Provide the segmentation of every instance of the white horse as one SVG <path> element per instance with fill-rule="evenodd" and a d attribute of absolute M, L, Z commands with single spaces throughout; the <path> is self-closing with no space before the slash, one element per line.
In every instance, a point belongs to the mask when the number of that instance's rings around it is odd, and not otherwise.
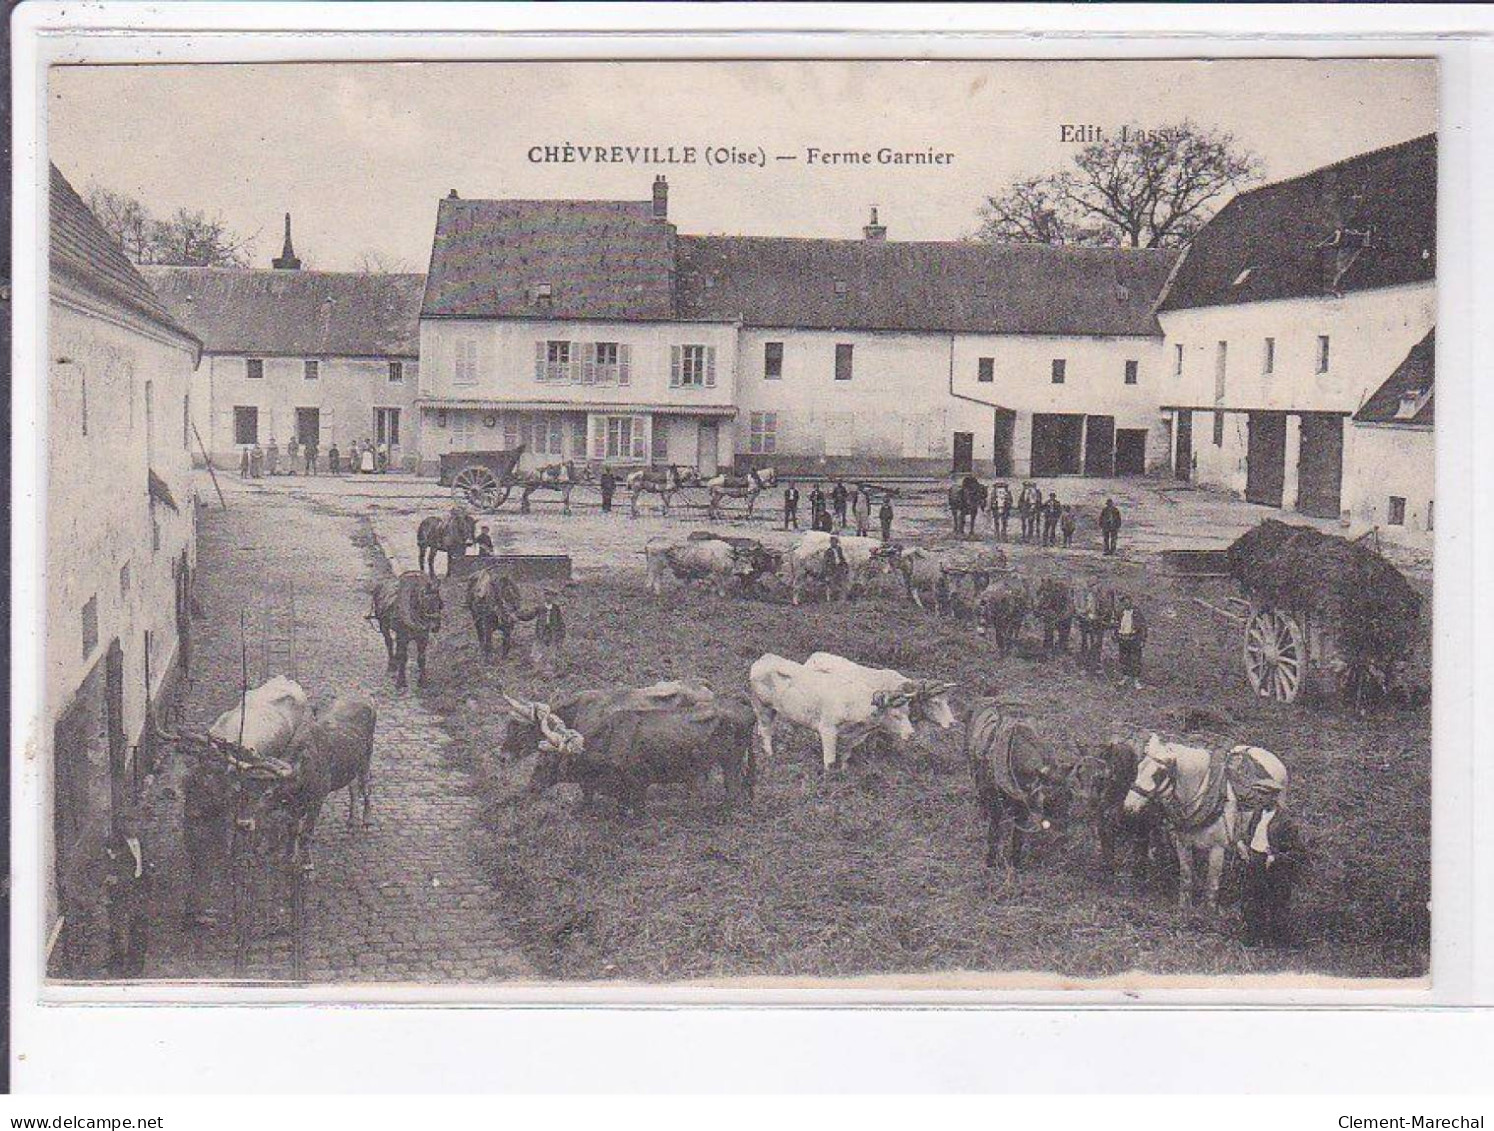
<path fill-rule="evenodd" d="M 750 468 L 745 475 L 735 475 L 724 473 L 705 479 L 702 484 L 711 491 L 707 515 L 712 519 L 719 519 L 721 515 L 721 504 L 724 498 L 746 499 L 746 514 L 748 518 L 752 517 L 756 501 L 761 492 L 776 485 L 777 481 L 775 468 L 769 467 L 761 469 Z"/>
<path fill-rule="evenodd" d="M 1216 754 L 1206 749 L 1165 742 L 1154 733 L 1148 739 L 1124 805 L 1125 812 L 1136 815 L 1152 800 L 1162 806 L 1179 860 L 1178 906 L 1186 909 L 1194 893 L 1194 856 L 1200 852 L 1207 853 L 1206 907 L 1216 910 L 1226 854 L 1238 841 L 1245 825 L 1241 820 L 1241 790 L 1280 792 L 1287 784 L 1287 769 L 1276 755 L 1258 747 L 1236 746 L 1226 754 Z"/>

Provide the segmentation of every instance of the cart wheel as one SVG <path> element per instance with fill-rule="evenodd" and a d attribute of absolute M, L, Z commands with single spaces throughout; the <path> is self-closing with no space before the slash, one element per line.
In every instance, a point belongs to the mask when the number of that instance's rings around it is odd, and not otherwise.
<path fill-rule="evenodd" d="M 471 465 L 464 468 L 452 478 L 452 494 L 459 500 L 463 500 L 474 506 L 490 509 L 484 505 L 484 499 L 487 494 L 498 489 L 500 483 L 490 470 L 478 465 Z"/>
<path fill-rule="evenodd" d="M 502 507 L 509 497 L 511 492 L 511 485 L 505 483 L 494 487 L 487 497 L 485 504 L 485 509 L 496 510 Z"/>
<path fill-rule="evenodd" d="M 1292 614 L 1272 609 L 1254 610 L 1247 621 L 1244 639 L 1244 660 L 1247 677 L 1257 695 L 1288 703 L 1295 701 L 1306 683 L 1308 670 L 1306 635 L 1301 624 Z"/>

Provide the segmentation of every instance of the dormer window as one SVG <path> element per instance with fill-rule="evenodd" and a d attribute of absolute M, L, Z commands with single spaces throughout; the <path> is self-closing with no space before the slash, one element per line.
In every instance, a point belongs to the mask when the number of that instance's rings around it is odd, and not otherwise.
<path fill-rule="evenodd" d="M 834 281 L 834 292 L 837 297 L 843 297 L 847 295 L 848 291 L 848 285 L 845 280 L 838 279 Z"/>
<path fill-rule="evenodd" d="M 1402 392 L 1394 416 L 1395 420 L 1413 420 L 1431 397 L 1431 389 L 1409 389 Z"/>
<path fill-rule="evenodd" d="M 544 282 L 535 284 L 531 289 L 531 297 L 534 304 L 544 307 L 551 305 L 553 298 L 553 288 L 551 283 Z"/>

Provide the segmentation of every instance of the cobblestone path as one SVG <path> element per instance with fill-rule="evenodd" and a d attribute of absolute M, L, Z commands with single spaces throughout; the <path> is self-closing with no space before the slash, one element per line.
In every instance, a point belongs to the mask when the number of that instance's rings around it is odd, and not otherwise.
<path fill-rule="evenodd" d="M 236 698 L 240 680 L 240 608 L 247 609 L 250 683 L 263 679 L 262 610 L 267 592 L 283 597 L 293 585 L 296 608 L 296 676 L 317 704 L 339 694 L 368 697 L 377 707 L 373 828 L 348 830 L 346 792 L 330 797 L 318 825 L 315 877 L 310 886 L 306 975 L 310 981 L 489 982 L 534 976 L 503 924 L 502 910 L 476 859 L 479 803 L 468 771 L 443 760 L 447 736 L 413 689 L 397 692 L 386 673 L 382 641 L 366 619 L 371 584 L 388 567 L 371 545 L 366 519 L 336 510 L 336 500 L 312 500 L 229 482 L 229 510 L 203 509 L 200 529 L 197 597 L 205 615 L 194 622 L 193 682 L 185 698 L 184 724 L 203 729 Z M 181 839 L 180 766 L 172 763 L 151 783 L 146 800 L 153 891 L 149 978 L 226 978 L 233 974 L 229 884 L 219 883 L 212 899 L 221 919 L 217 929 L 184 930 L 180 920 L 186 872 Z M 266 897 L 246 977 L 288 980 L 292 973 L 283 899 Z"/>

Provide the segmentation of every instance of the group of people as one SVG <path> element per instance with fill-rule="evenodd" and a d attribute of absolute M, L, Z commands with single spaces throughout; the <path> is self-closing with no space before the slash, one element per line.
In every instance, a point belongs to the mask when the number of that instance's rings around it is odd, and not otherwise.
<path fill-rule="evenodd" d="M 315 440 L 302 445 L 294 436 L 286 447 L 283 461 L 281 450 L 275 438 L 271 437 L 265 446 L 255 443 L 241 448 L 240 476 L 245 479 L 281 475 L 295 475 L 299 465 L 306 476 L 319 474 L 320 450 Z M 388 446 L 381 442 L 376 446 L 371 439 L 366 439 L 351 445 L 345 457 L 335 442 L 327 450 L 327 468 L 330 474 L 384 472 L 388 470 Z"/>
<path fill-rule="evenodd" d="M 1000 540 L 1007 540 L 1011 514 L 1015 509 L 1019 520 L 1020 540 L 1024 542 L 1036 541 L 1043 546 L 1058 546 L 1060 539 L 1064 548 L 1072 545 L 1077 523 L 1074 507 L 1060 503 L 1055 491 L 1050 491 L 1045 501 L 1041 489 L 1033 482 L 1023 484 L 1015 501 L 1006 482 L 996 482 L 988 491 L 987 507 L 993 529 Z M 1116 554 L 1122 518 L 1119 510 L 1112 498 L 1107 498 L 1099 516 L 1098 524 L 1102 535 L 1103 552 L 1107 557 Z"/>
<path fill-rule="evenodd" d="M 870 534 L 872 499 L 869 489 L 859 483 L 849 488 L 839 479 L 832 481 L 831 490 L 827 493 L 820 481 L 814 484 L 809 497 L 811 511 L 810 530 L 830 533 L 853 525 L 857 536 L 866 537 Z M 783 499 L 783 529 L 799 529 L 799 507 L 801 496 L 799 489 L 791 483 L 785 487 Z M 889 495 L 885 495 L 877 511 L 881 540 L 885 543 L 891 540 L 894 512 Z"/>

